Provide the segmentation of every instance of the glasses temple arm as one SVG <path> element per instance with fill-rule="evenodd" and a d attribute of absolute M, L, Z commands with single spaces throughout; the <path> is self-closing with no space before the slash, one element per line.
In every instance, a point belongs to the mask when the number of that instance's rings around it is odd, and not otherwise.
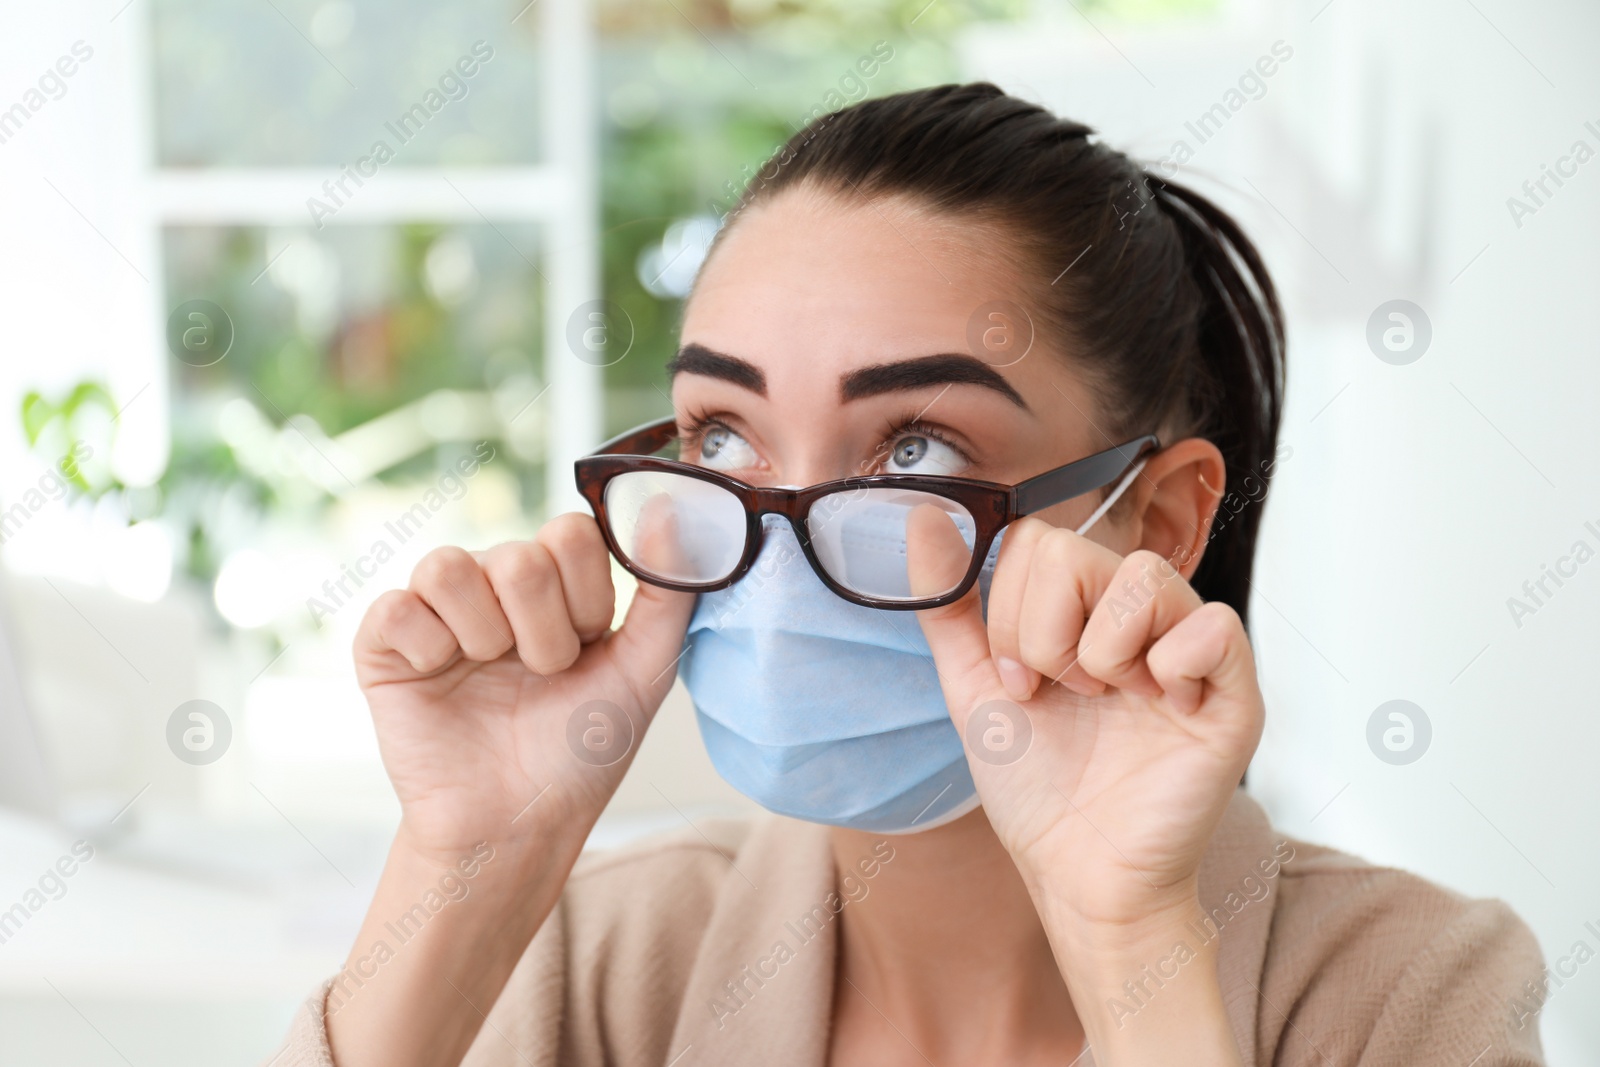
<path fill-rule="evenodd" d="M 1160 446 L 1155 435 L 1147 435 L 1037 476 L 1012 487 L 1010 521 L 1036 512 L 1111 483 L 1121 476 L 1138 460 Z"/>

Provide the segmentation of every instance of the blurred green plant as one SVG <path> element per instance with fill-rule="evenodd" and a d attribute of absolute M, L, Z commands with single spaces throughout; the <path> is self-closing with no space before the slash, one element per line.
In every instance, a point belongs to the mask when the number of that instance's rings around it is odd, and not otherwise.
<path fill-rule="evenodd" d="M 60 457 L 70 452 L 73 442 L 85 441 L 102 456 L 108 456 L 118 411 L 110 392 L 102 382 L 85 380 L 74 386 L 59 400 L 53 400 L 36 390 L 27 391 L 20 404 L 20 419 L 29 448 L 47 464 L 56 464 Z M 93 464 L 86 470 L 83 464 L 73 463 L 59 466 L 69 483 L 85 496 L 97 497 L 121 486 L 107 463 Z"/>
<path fill-rule="evenodd" d="M 179 570 L 209 583 L 220 563 L 216 544 L 208 532 L 227 499 L 234 508 L 243 503 L 261 513 L 272 510 L 279 500 L 274 486 L 240 463 L 233 449 L 213 433 L 197 433 L 193 420 L 175 419 L 170 462 L 156 485 L 128 486 L 115 472 L 112 462 L 120 411 L 106 383 L 84 379 L 56 398 L 33 389 L 23 396 L 20 406 L 20 421 L 30 450 L 42 462 L 56 467 L 79 496 L 98 501 L 108 497 L 127 524 L 160 517 L 178 534 L 180 546 Z M 88 460 L 64 463 L 62 457 L 75 455 L 74 444 L 88 444 Z"/>

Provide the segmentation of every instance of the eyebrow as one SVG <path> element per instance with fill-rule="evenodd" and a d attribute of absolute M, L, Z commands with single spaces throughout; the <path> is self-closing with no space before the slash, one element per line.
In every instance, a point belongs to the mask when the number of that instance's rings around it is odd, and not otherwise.
<path fill-rule="evenodd" d="M 996 391 L 1024 410 L 1030 409 L 1018 391 L 1002 376 L 987 364 L 971 356 L 957 353 L 943 353 L 857 368 L 840 378 L 841 401 L 846 402 L 896 392 L 950 384 L 976 384 Z M 766 396 L 766 379 L 762 369 L 745 360 L 713 351 L 696 342 L 681 347 L 666 366 L 669 379 L 680 373 L 689 373 L 726 381 L 762 396 Z"/>
<path fill-rule="evenodd" d="M 689 373 L 727 381 L 762 396 L 766 396 L 766 382 L 764 372 L 758 367 L 747 361 L 710 350 L 695 342 L 682 347 L 666 365 L 669 380 L 680 373 Z"/>
<path fill-rule="evenodd" d="M 1028 405 L 1014 387 L 989 365 L 972 356 L 956 353 L 943 353 L 859 368 L 843 376 L 840 383 L 842 401 L 849 401 L 893 392 L 943 384 L 976 384 L 996 391 L 1024 410 L 1028 410 Z"/>

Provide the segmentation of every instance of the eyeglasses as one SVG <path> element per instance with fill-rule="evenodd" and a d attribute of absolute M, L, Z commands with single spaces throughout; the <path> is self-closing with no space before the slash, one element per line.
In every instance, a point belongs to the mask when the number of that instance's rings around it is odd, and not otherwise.
<path fill-rule="evenodd" d="M 884 474 L 849 477 L 798 489 L 754 487 L 719 471 L 653 455 L 677 439 L 676 419 L 667 418 L 632 429 L 575 463 L 577 486 L 595 514 L 610 552 L 638 579 L 673 590 L 708 593 L 736 583 L 755 564 L 764 540 L 763 515 L 780 515 L 789 523 L 806 558 L 824 584 L 842 598 L 867 607 L 912 611 L 948 604 L 962 597 L 977 579 L 995 536 L 1016 519 L 1103 487 L 1129 473 L 1135 464 L 1160 446 L 1155 435 L 1146 435 L 1012 485 L 958 477 Z M 959 581 L 950 566 L 944 588 L 930 595 L 913 595 L 907 556 L 911 528 L 929 531 L 926 521 L 945 515 L 965 543 L 966 563 Z"/>

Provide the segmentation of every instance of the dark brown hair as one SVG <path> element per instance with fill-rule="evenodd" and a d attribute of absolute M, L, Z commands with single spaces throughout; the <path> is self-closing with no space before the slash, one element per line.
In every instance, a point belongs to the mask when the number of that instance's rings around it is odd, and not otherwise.
<path fill-rule="evenodd" d="M 1223 454 L 1227 488 L 1258 478 L 1260 491 L 1232 518 L 1220 511 L 1192 585 L 1204 599 L 1226 602 L 1246 620 L 1253 555 L 1281 417 L 1284 373 L 1284 327 L 1276 292 L 1256 249 L 1230 216 L 1196 192 L 1145 170 L 1129 157 L 1091 138 L 1094 131 L 984 83 L 940 86 L 868 100 L 816 119 L 800 130 L 762 167 L 726 220 L 719 240 L 742 211 L 800 183 L 849 196 L 904 198 L 950 217 L 989 227 L 1016 251 L 1025 283 L 1019 300 L 1097 392 L 1100 408 L 1091 420 L 1110 445 L 1152 431 L 1168 442 L 1195 435 L 1212 441 Z"/>

